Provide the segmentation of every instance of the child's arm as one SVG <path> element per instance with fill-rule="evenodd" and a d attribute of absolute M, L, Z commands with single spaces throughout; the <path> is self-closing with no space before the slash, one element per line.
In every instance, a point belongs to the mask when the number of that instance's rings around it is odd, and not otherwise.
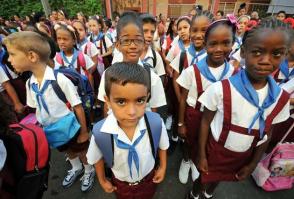
<path fill-rule="evenodd" d="M 178 123 L 183 125 L 179 126 L 178 127 L 178 132 L 181 137 L 185 138 L 186 136 L 186 131 L 185 120 L 185 116 L 186 102 L 188 94 L 189 91 L 187 89 L 183 88 L 182 87 L 182 91 L 180 99 L 179 108 L 179 116 Z"/>
<path fill-rule="evenodd" d="M 290 105 L 294 105 L 294 98 L 290 98 Z"/>
<path fill-rule="evenodd" d="M 3 88 L 4 88 L 11 99 L 14 105 L 15 111 L 18 113 L 22 113 L 24 110 L 24 106 L 20 101 L 16 92 L 12 85 L 11 85 L 9 81 L 7 81 L 2 83 Z"/>
<path fill-rule="evenodd" d="M 216 111 L 210 111 L 209 109 L 205 108 L 203 114 L 201 122 L 200 132 L 199 137 L 199 152 L 198 156 L 199 158 L 197 166 L 200 171 L 206 173 L 208 173 L 208 167 L 206 153 L 206 146 L 208 138 L 210 126 L 210 124 L 212 121 L 216 113 Z"/>
<path fill-rule="evenodd" d="M 263 155 L 268 147 L 269 143 L 271 139 L 272 132 L 270 130 L 270 132 L 266 141 L 262 144 L 256 147 L 255 148 L 254 150 L 252 159 L 249 164 L 246 165 L 241 168 L 235 176 L 240 181 L 245 179 L 253 172 L 256 167 L 258 163 L 261 159 Z"/>
<path fill-rule="evenodd" d="M 110 193 L 114 192 L 116 189 L 116 187 L 107 179 L 105 175 L 104 162 L 103 158 L 101 158 L 95 165 L 96 174 L 98 178 L 98 180 L 101 186 L 105 192 Z"/>
<path fill-rule="evenodd" d="M 155 174 L 153 178 L 153 182 L 155 183 L 159 183 L 163 181 L 165 176 L 167 164 L 167 159 L 166 150 L 163 150 L 159 149 L 158 152 L 160 163 L 159 162 L 159 167 L 156 169 Z"/>
<path fill-rule="evenodd" d="M 113 47 L 110 47 L 106 50 L 108 51 L 100 56 L 104 57 L 112 54 L 113 50 Z"/>
<path fill-rule="evenodd" d="M 179 75 L 179 74 L 178 72 L 174 70 L 173 75 L 173 83 L 176 95 L 178 102 L 180 102 L 181 94 L 180 87 L 176 81 L 178 79 Z"/>
<path fill-rule="evenodd" d="M 79 122 L 81 127 L 80 131 L 80 135 L 78 137 L 77 142 L 80 143 L 86 142 L 89 138 L 89 135 L 87 130 L 86 121 L 84 110 L 82 106 L 82 104 L 79 104 L 73 107 L 73 108 Z"/>

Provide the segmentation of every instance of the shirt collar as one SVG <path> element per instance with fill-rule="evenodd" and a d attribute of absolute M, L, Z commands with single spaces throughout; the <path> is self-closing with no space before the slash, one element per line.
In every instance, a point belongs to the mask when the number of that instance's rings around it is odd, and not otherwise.
<path fill-rule="evenodd" d="M 45 83 L 45 80 L 56 80 L 54 73 L 54 70 L 48 66 L 47 65 L 44 73 L 44 76 L 42 81 L 42 85 L 44 81 Z M 32 74 L 30 82 L 31 82 L 31 84 L 35 83 L 38 84 L 38 82 L 35 76 L 33 75 L 35 74 Z"/>
<path fill-rule="evenodd" d="M 147 52 L 144 59 L 148 58 L 151 57 L 149 58 L 154 58 L 153 55 L 151 47 L 149 46 L 147 50 Z"/>

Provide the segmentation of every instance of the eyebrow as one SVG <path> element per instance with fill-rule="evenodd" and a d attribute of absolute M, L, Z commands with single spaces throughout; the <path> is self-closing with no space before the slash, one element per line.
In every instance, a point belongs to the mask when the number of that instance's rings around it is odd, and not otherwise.
<path fill-rule="evenodd" d="M 125 100 L 128 98 L 117 97 L 112 98 L 115 100 Z M 140 99 L 145 98 L 148 96 L 146 95 L 138 97 L 137 96 L 136 100 Z"/>

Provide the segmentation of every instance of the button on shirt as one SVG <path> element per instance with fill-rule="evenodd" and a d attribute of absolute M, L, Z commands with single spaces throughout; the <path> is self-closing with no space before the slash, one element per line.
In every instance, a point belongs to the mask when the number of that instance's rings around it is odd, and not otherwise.
<path fill-rule="evenodd" d="M 119 148 L 118 148 L 114 142 L 114 164 L 112 168 L 111 168 L 113 173 L 116 178 L 122 181 L 131 182 L 135 182 L 140 180 L 150 173 L 150 172 L 154 167 L 155 161 L 153 156 L 145 121 L 143 116 L 139 121 L 135 131 L 134 137 L 131 141 L 124 132 L 119 126 L 115 117 L 112 113 L 106 119 L 104 123 L 101 128 L 101 132 L 110 133 L 108 134 L 118 135 L 118 140 L 119 140 L 127 144 L 132 145 L 135 140 L 141 135 L 140 130 L 146 130 L 146 131 L 141 141 L 137 144 L 135 148 L 137 153 L 139 157 L 139 177 L 134 163 L 133 161 L 132 166 L 132 174 L 133 178 L 131 178 L 129 170 L 128 161 L 128 150 Z M 103 157 L 102 153 L 96 144 L 94 136 L 92 136 L 91 139 L 87 154 L 87 159 L 89 164 L 95 164 Z M 159 149 L 163 150 L 167 150 L 169 146 L 169 141 L 166 129 L 164 124 L 162 121 L 162 132 L 161 137 L 159 143 Z"/>

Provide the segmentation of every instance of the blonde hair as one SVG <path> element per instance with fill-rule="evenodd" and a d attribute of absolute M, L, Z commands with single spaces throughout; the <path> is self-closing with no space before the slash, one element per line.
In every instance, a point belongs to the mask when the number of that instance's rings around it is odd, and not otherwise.
<path fill-rule="evenodd" d="M 14 47 L 23 52 L 26 54 L 30 51 L 32 51 L 36 53 L 39 57 L 41 61 L 46 62 L 49 60 L 50 52 L 51 54 L 50 46 L 48 42 L 44 37 L 37 33 L 29 31 L 21 31 L 23 32 L 18 32 L 11 34 L 5 38 L 4 38 L 3 42 L 6 46 L 10 46 Z"/>

